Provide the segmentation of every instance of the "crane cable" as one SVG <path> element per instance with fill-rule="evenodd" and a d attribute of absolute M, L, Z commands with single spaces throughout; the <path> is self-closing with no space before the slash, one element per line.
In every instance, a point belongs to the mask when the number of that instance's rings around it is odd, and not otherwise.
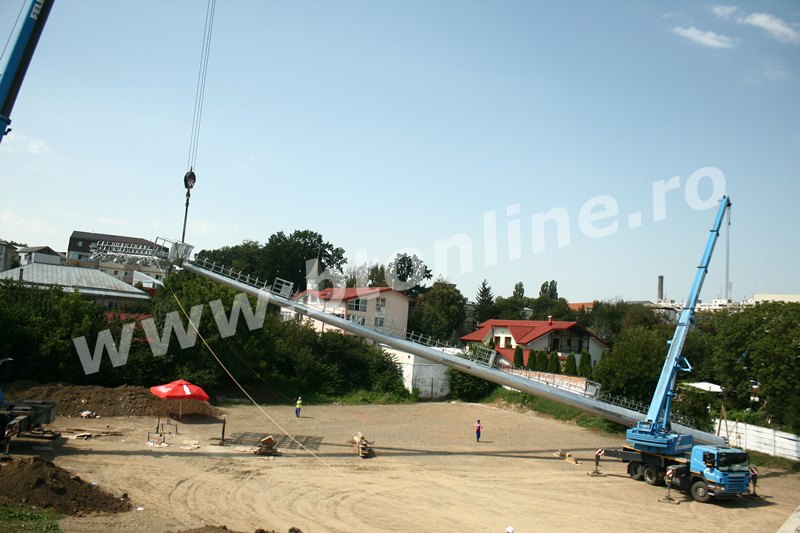
<path fill-rule="evenodd" d="M 216 0 L 208 0 L 202 48 L 196 90 L 196 96 L 194 108 L 190 140 L 187 167 L 187 171 L 191 172 L 196 165 L 197 151 L 199 139 L 200 126 L 202 117 L 203 105 L 206 83 L 214 19 Z"/>

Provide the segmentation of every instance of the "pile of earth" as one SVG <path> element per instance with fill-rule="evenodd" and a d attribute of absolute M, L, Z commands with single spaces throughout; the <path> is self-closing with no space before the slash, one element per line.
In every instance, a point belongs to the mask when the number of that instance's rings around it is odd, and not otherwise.
<path fill-rule="evenodd" d="M 221 416 L 221 411 L 205 402 L 192 400 L 176 401 L 157 398 L 146 387 L 126 386 L 111 388 L 96 386 L 79 386 L 56 383 L 50 384 L 43 384 L 27 381 L 16 381 L 3 387 L 6 399 L 12 401 L 37 400 L 56 401 L 56 415 L 78 417 L 83 411 L 90 411 L 101 417 L 122 416 L 155 416 L 180 412 L 185 415 Z"/>
<path fill-rule="evenodd" d="M 187 529 L 183 531 L 179 531 L 176 533 L 244 533 L 240 531 L 234 531 L 224 526 L 205 526 L 192 529 Z M 256 529 L 255 533 L 280 533 L 272 528 L 268 531 L 265 529 Z M 289 533 L 303 533 L 301 530 L 294 527 L 289 527 Z"/>
<path fill-rule="evenodd" d="M 243 533 L 240 531 L 234 531 L 224 526 L 206 526 L 175 532 L 178 533 Z M 256 529 L 255 533 L 280 533 L 272 529 L 268 531 L 265 529 Z M 295 527 L 289 527 L 289 533 L 304 533 L 299 529 Z"/>
<path fill-rule="evenodd" d="M 77 515 L 93 512 L 117 513 L 130 510 L 131 506 L 128 501 L 120 497 L 115 497 L 48 461 L 35 457 L 14 460 L 0 468 L 0 503 L 13 503 L 53 509 L 61 513 Z"/>

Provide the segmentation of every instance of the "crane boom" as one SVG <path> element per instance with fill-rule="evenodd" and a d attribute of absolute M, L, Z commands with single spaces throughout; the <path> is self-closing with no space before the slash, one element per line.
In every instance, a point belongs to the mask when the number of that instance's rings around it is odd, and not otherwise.
<path fill-rule="evenodd" d="M 11 130 L 7 127 L 11 124 L 10 115 L 29 65 L 49 14 L 54 0 L 28 0 L 24 6 L 24 16 L 13 47 L 0 70 L 0 141 Z"/>
<path fill-rule="evenodd" d="M 681 353 L 690 327 L 694 320 L 694 312 L 725 215 L 730 210 L 731 204 L 729 197 L 725 194 L 722 198 L 699 265 L 686 302 L 680 313 L 673 337 L 669 342 L 669 347 L 652 400 L 644 421 L 640 421 L 637 426 L 628 430 L 627 440 L 637 447 L 644 450 L 669 454 L 675 454 L 692 449 L 692 435 L 673 433 L 669 420 L 677 371 L 691 371 L 691 367 Z"/>

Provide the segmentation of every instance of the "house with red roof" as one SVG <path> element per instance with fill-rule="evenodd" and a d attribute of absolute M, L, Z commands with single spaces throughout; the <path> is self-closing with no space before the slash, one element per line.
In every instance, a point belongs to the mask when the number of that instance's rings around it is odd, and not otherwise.
<path fill-rule="evenodd" d="M 576 321 L 532 320 L 512 320 L 492 319 L 480 324 L 477 330 L 460 338 L 466 344 L 476 344 L 489 345 L 491 341 L 499 355 L 513 364 L 516 346 L 522 346 L 524 362 L 527 366 L 529 355 L 538 351 L 558 353 L 561 360 L 565 360 L 571 352 L 578 357 L 581 351 L 586 350 L 590 354 L 593 364 L 597 363 L 608 346 L 598 337 Z"/>
<path fill-rule="evenodd" d="M 569 303 L 568 305 L 570 310 L 577 312 L 583 311 L 590 312 L 593 310 L 594 305 L 594 301 L 590 302 L 583 302 Z"/>
<path fill-rule="evenodd" d="M 403 335 L 407 326 L 409 311 L 409 303 L 413 300 L 403 293 L 387 287 L 371 287 L 337 288 L 333 287 L 319 290 L 307 290 L 295 295 L 293 299 L 310 306 L 355 322 L 359 324 L 398 332 Z M 317 331 L 329 331 L 334 328 L 319 321 L 314 321 L 314 326 Z"/>

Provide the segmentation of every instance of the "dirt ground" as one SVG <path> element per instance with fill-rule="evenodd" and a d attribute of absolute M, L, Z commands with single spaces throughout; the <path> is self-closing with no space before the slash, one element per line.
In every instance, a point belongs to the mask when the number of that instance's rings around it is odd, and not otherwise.
<path fill-rule="evenodd" d="M 11 452 L 17 457 L 36 454 L 112 494 L 128 493 L 133 510 L 124 513 L 66 517 L 59 523 L 64 532 L 159 533 L 222 525 L 234 531 L 252 532 L 258 528 L 286 532 L 293 526 L 306 533 L 337 532 L 502 532 L 509 524 L 519 533 L 571 531 L 591 532 L 710 531 L 775 532 L 800 503 L 800 476 L 762 469 L 758 489 L 761 500 L 744 499 L 714 504 L 699 504 L 673 491 L 679 505 L 658 502 L 667 490 L 628 479 L 623 463 L 603 463 L 604 477 L 590 477 L 595 448 L 620 446 L 624 438 L 601 434 L 533 414 L 480 404 L 429 403 L 412 405 L 372 406 L 304 406 L 301 418 L 295 418 L 293 406 L 233 406 L 224 409 L 226 445 L 218 446 L 223 419 L 197 415 L 186 417 L 166 437 L 167 447 L 147 446 L 148 432 L 155 428 L 156 417 L 58 418 L 52 428 L 64 432 L 61 440 L 50 442 L 15 440 Z M 261 438 L 272 434 L 283 454 L 278 457 L 257 457 L 251 452 Z M 349 442 L 358 431 L 374 444 L 375 457 L 360 460 Z M 472 425 L 479 417 L 485 427 L 480 444 L 475 442 Z M 582 462 L 576 465 L 554 455 L 559 448 Z M 68 438 L 82 432 L 93 433 L 87 440 Z"/>

